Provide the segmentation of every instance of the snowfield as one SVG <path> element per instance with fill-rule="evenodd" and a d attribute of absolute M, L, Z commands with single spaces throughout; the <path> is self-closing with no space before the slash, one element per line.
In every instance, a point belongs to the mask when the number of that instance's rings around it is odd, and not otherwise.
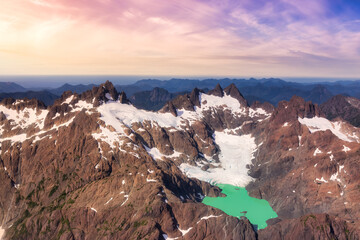
<path fill-rule="evenodd" d="M 195 107 L 193 111 L 187 111 L 183 109 L 178 109 L 177 112 L 178 116 L 176 117 L 169 113 L 160 113 L 138 109 L 132 105 L 126 104 L 121 104 L 120 102 L 110 101 L 98 107 L 97 110 L 101 114 L 101 118 L 106 124 L 114 127 L 118 133 L 124 133 L 124 125 L 130 128 L 133 123 L 148 121 L 157 123 L 161 127 L 172 127 L 180 130 L 184 124 L 184 120 L 188 120 L 191 122 L 196 120 L 200 120 L 203 116 L 203 112 L 215 108 L 222 107 L 225 109 L 230 110 L 233 114 L 240 115 L 246 115 L 246 108 L 241 105 L 238 100 L 227 95 L 220 97 L 200 93 L 199 99 L 201 103 L 201 107 Z M 267 115 L 266 111 L 260 108 L 250 111 L 252 115 Z"/>
<path fill-rule="evenodd" d="M 184 163 L 180 164 L 180 168 L 187 176 L 213 183 L 229 184 L 241 187 L 247 186 L 246 185 L 253 180 L 248 174 L 248 170 L 246 165 L 250 165 L 253 158 L 254 158 L 253 153 L 256 149 L 255 139 L 249 135 L 245 135 L 239 136 L 227 134 L 223 132 L 215 132 L 214 136 L 216 144 L 220 147 L 220 151 L 219 159 L 221 164 L 221 168 L 211 168 L 206 171 L 201 170 L 201 168 Z"/>
<path fill-rule="evenodd" d="M 43 129 L 44 125 L 44 121 L 48 113 L 48 110 L 39 110 L 37 113 L 36 109 L 28 108 L 23 109 L 25 110 L 19 111 L 12 109 L 7 108 L 4 106 L 0 105 L 0 112 L 3 112 L 8 120 L 12 120 L 14 121 L 11 125 L 16 125 L 21 127 L 23 130 L 33 124 L 41 129 Z"/>
<path fill-rule="evenodd" d="M 324 118 L 320 117 L 315 117 L 311 118 L 298 118 L 298 120 L 301 124 L 306 125 L 309 129 L 311 133 L 313 133 L 319 131 L 324 131 L 329 130 L 340 139 L 349 142 L 353 142 L 354 140 L 352 139 L 347 135 L 341 131 L 341 122 L 332 122 Z"/>
<path fill-rule="evenodd" d="M 140 122 L 148 121 L 157 122 L 159 126 L 164 127 L 177 127 L 181 125 L 181 118 L 173 116 L 171 113 L 160 113 L 142 110 L 137 108 L 132 105 L 119 103 L 120 102 L 110 102 L 101 105 L 97 109 L 100 114 L 101 112 L 101 118 L 106 124 L 114 127 L 118 133 L 124 133 L 124 125 L 130 127 L 133 123 Z"/>

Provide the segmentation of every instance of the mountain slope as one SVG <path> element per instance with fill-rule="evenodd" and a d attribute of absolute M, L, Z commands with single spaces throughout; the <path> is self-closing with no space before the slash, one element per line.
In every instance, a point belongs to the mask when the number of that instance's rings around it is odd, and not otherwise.
<path fill-rule="evenodd" d="M 255 103 L 250 106 L 234 84 L 224 88 L 219 85 L 207 94 L 196 88 L 189 94 L 180 95 L 170 101 L 158 112 L 151 112 L 135 108 L 126 97 L 126 93 L 118 93 L 110 82 L 106 83 L 80 94 L 66 92 L 48 108 L 36 100 L 27 101 L 3 100 L 0 105 L 1 164 L 0 175 L 3 184 L 0 188 L 0 220 L 7 239 L 48 239 L 54 236 L 63 239 L 105 238 L 114 239 L 266 239 L 270 236 L 278 240 L 285 236 L 291 239 L 334 237 L 340 239 L 352 238 L 358 239 L 360 210 L 358 202 L 359 196 L 357 185 L 359 181 L 358 157 L 360 130 L 340 120 L 332 122 L 324 118 L 318 106 L 294 96 L 289 102 L 281 101 L 276 109 L 270 104 Z M 200 203 L 204 196 L 221 196 L 220 188 L 210 185 L 212 181 L 246 187 L 251 195 L 268 200 L 280 217 L 270 221 L 268 227 L 256 233 L 250 221 L 229 216 L 220 210 Z M 324 234 L 317 233 L 316 226 L 323 226 Z"/>

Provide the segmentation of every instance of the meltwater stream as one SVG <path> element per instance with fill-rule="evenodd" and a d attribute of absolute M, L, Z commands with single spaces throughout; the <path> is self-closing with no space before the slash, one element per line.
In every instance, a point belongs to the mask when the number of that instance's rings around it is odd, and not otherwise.
<path fill-rule="evenodd" d="M 229 215 L 240 218 L 242 216 L 247 217 L 252 224 L 258 229 L 262 229 L 267 226 L 266 221 L 272 218 L 276 218 L 277 216 L 276 212 L 274 211 L 266 200 L 262 199 L 253 198 L 249 196 L 245 188 L 226 184 L 218 184 L 217 186 L 222 189 L 222 193 L 224 193 L 227 197 L 206 197 L 203 199 L 203 203 L 210 206 L 220 209 Z"/>

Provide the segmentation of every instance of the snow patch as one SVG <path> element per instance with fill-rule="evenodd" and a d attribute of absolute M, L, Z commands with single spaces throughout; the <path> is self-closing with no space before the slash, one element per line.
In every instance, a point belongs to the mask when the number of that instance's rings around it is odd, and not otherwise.
<path fill-rule="evenodd" d="M 199 97 L 200 97 L 201 107 L 202 110 L 207 110 L 213 108 L 217 108 L 222 107 L 225 109 L 231 110 L 234 113 L 238 113 L 242 114 L 245 113 L 245 108 L 241 106 L 240 102 L 236 99 L 226 94 L 222 97 L 215 96 L 213 95 L 209 95 L 202 93 L 201 93 Z"/>
<path fill-rule="evenodd" d="M 91 207 L 91 211 L 92 209 L 94 212 L 98 212 L 97 211 L 95 208 Z"/>
<path fill-rule="evenodd" d="M 340 122 L 332 122 L 326 119 L 321 117 L 305 118 L 300 118 L 299 116 L 298 120 L 301 124 L 306 125 L 309 129 L 311 133 L 313 133 L 319 131 L 324 131 L 329 130 L 340 139 L 349 142 L 353 142 L 354 140 L 352 139 L 347 135 L 341 131 L 341 127 L 342 123 Z"/>
<path fill-rule="evenodd" d="M 315 148 L 317 149 L 315 150 L 313 156 L 315 156 L 322 153 L 322 152 L 319 148 Z"/>
<path fill-rule="evenodd" d="M 62 103 L 71 104 L 69 103 L 73 100 L 74 96 L 75 95 L 73 95 L 69 97 Z"/>
<path fill-rule="evenodd" d="M 178 229 L 182 234 L 182 236 L 186 235 L 193 227 L 188 228 L 187 230 L 183 230 L 179 228 Z"/>
<path fill-rule="evenodd" d="M 327 183 L 329 182 L 322 177 L 320 178 L 322 179 L 316 178 L 316 181 Z"/>
<path fill-rule="evenodd" d="M 151 149 L 147 147 L 144 144 L 144 147 L 151 157 L 155 160 L 162 160 L 163 157 L 174 158 L 174 157 L 178 157 L 182 154 L 181 153 L 174 150 L 174 153 L 170 155 L 166 155 L 161 153 L 157 148 L 151 148 Z"/>
<path fill-rule="evenodd" d="M 350 148 L 344 145 L 343 146 L 343 150 L 341 151 L 347 152 L 351 150 Z"/>
<path fill-rule="evenodd" d="M 116 132 L 110 131 L 110 129 L 100 126 L 101 133 L 92 133 L 92 137 L 93 135 L 94 139 L 99 140 L 99 139 L 107 143 L 111 146 L 115 147 L 115 142 L 117 142 L 120 144 L 122 144 L 122 142 L 120 139 L 120 135 Z"/>
<path fill-rule="evenodd" d="M 211 168 L 204 172 L 201 168 L 184 163 L 181 164 L 179 168 L 183 172 L 189 177 L 193 177 L 207 182 L 216 183 L 229 184 L 244 187 L 253 179 L 248 174 L 248 170 L 246 165 L 251 164 L 251 160 L 253 159 L 253 153 L 256 149 L 255 139 L 249 135 L 244 135 L 240 136 L 232 135 L 221 132 L 215 132 L 215 141 L 220 149 L 219 159 L 221 164 L 221 168 Z"/>
<path fill-rule="evenodd" d="M 12 120 L 13 121 L 10 125 L 15 125 L 20 127 L 24 129 L 35 123 L 35 126 L 39 127 L 40 131 L 44 126 L 44 121 L 49 111 L 47 110 L 38 110 L 30 108 L 26 108 L 22 110 L 18 111 L 13 109 L 10 109 L 4 106 L 0 105 L 0 112 L 3 112 L 8 120 Z"/>
<path fill-rule="evenodd" d="M 149 182 L 157 182 L 157 180 L 153 179 L 148 179 L 147 177 L 146 181 Z"/>
<path fill-rule="evenodd" d="M 213 215 L 209 215 L 209 216 L 202 217 L 197 223 L 197 225 L 200 221 L 205 220 L 212 218 L 216 218 L 222 216 L 222 215 L 217 216 Z"/>
<path fill-rule="evenodd" d="M 89 109 L 93 108 L 93 105 L 90 103 L 85 102 L 87 101 L 79 100 L 81 101 L 77 101 L 79 102 L 75 104 L 75 108 L 71 111 L 81 111 L 83 109 Z"/>
<path fill-rule="evenodd" d="M 112 197 L 103 205 L 106 205 L 111 201 L 113 200 L 113 197 Z"/>
<path fill-rule="evenodd" d="M 251 107 L 249 110 L 249 116 L 252 117 L 258 116 L 261 115 L 269 116 L 272 115 L 268 113 L 262 108 L 256 108 L 254 111 Z"/>
<path fill-rule="evenodd" d="M 129 197 L 129 195 L 124 195 L 124 199 L 125 198 L 127 199 L 120 205 L 122 206 L 128 201 Z"/>

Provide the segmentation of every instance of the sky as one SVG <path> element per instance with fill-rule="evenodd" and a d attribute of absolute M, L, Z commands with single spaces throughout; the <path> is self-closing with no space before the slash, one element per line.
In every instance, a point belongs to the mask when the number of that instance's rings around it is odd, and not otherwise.
<path fill-rule="evenodd" d="M 6 0 L 0 0 L 0 75 L 118 75 L 173 76 L 294 77 L 360 78 L 360 0 L 171 0 Z"/>

